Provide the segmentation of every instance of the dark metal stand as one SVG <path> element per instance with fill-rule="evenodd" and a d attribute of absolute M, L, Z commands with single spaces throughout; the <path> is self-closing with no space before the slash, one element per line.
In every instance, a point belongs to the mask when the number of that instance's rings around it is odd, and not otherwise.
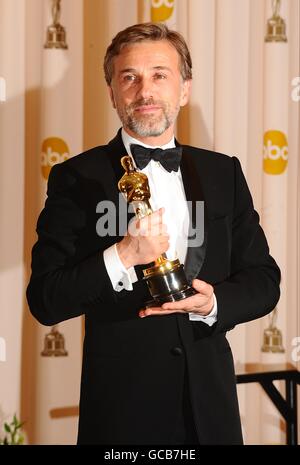
<path fill-rule="evenodd" d="M 236 378 L 238 383 L 247 383 L 256 382 L 260 384 L 266 393 L 280 413 L 286 422 L 286 441 L 287 445 L 297 445 L 297 384 L 300 384 L 300 372 L 291 364 L 288 363 L 284 364 L 245 364 L 238 368 Z M 286 400 L 272 382 L 278 380 L 285 380 Z"/>

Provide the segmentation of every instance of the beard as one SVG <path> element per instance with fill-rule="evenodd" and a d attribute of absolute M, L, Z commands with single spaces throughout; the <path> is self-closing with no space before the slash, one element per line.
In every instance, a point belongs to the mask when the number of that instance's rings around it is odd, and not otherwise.
<path fill-rule="evenodd" d="M 165 132 L 175 121 L 179 112 L 180 107 L 179 102 L 173 110 L 167 102 L 159 101 L 155 101 L 152 99 L 141 99 L 131 104 L 125 106 L 121 109 L 117 109 L 121 121 L 124 127 L 129 129 L 134 133 L 141 137 L 151 137 L 159 136 Z M 139 114 L 135 111 L 139 106 L 154 105 L 159 106 L 161 110 L 152 114 Z"/>

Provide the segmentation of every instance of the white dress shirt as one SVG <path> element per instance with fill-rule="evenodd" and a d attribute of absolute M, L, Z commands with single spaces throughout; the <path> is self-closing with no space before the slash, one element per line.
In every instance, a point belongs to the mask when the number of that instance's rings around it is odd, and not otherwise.
<path fill-rule="evenodd" d="M 187 241 L 189 222 L 189 215 L 183 183 L 180 168 L 176 173 L 175 171 L 169 172 L 157 161 L 151 160 L 145 168 L 141 170 L 148 178 L 151 195 L 150 202 L 153 211 L 157 210 L 162 207 L 166 208 L 163 218 L 168 230 L 170 246 L 166 253 L 167 257 L 172 260 L 178 258 L 182 264 L 185 262 L 187 251 Z M 133 291 L 133 283 L 138 282 L 134 267 L 126 269 L 119 257 L 115 244 L 104 251 L 104 262 L 109 276 L 115 291 L 119 292 L 124 289 L 128 291 Z M 215 295 L 213 295 L 214 299 L 214 306 L 211 312 L 206 316 L 202 316 L 196 313 L 189 312 L 189 320 L 202 321 L 206 323 L 210 326 L 217 321 L 217 304 Z M 124 129 L 122 129 L 122 139 L 127 152 L 131 156 L 130 144 L 138 144 L 145 147 L 156 148 L 145 144 L 128 135 Z M 176 147 L 174 136 L 169 143 L 159 147 L 164 149 Z"/>

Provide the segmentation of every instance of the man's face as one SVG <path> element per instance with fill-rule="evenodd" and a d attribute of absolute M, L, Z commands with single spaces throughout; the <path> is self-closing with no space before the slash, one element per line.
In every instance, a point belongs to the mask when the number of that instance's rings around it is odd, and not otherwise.
<path fill-rule="evenodd" d="M 183 81 L 180 72 L 179 56 L 175 48 L 166 41 L 147 41 L 124 47 L 118 56 L 114 58 L 114 70 L 112 82 L 109 88 L 112 102 L 118 113 L 124 128 L 133 136 L 146 137 L 160 136 L 166 132 L 172 134 L 174 130 L 174 124 L 181 106 L 185 105 L 188 100 L 190 85 L 190 81 Z"/>

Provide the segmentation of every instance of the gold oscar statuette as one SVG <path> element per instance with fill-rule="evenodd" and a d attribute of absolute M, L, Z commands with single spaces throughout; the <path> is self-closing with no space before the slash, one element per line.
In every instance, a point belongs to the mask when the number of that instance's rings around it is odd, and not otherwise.
<path fill-rule="evenodd" d="M 66 42 L 66 31 L 64 27 L 59 23 L 61 12 L 61 0 L 52 0 L 52 23 L 47 29 L 47 33 L 46 42 L 43 48 L 50 49 L 48 48 L 64 49 L 68 49 L 68 46 Z"/>
<path fill-rule="evenodd" d="M 51 328 L 50 333 L 45 334 L 44 344 L 44 348 L 42 352 L 41 353 L 42 356 L 65 356 L 69 355 L 65 348 L 65 339 L 63 335 L 58 330 L 57 325 L 55 325 Z"/>
<path fill-rule="evenodd" d="M 281 353 L 285 352 L 283 345 L 282 336 L 282 332 L 276 327 L 277 313 L 276 307 L 269 316 L 269 326 L 264 330 L 263 339 L 263 344 L 262 349 L 261 347 L 262 352 Z"/>
<path fill-rule="evenodd" d="M 177 301 L 184 299 L 197 293 L 188 283 L 183 266 L 178 259 L 173 260 L 169 260 L 164 252 L 161 256 L 156 259 L 153 266 L 143 270 L 144 278 L 147 283 L 152 299 L 144 304 L 146 308 L 161 306 L 163 303 Z M 136 217 L 140 219 L 152 213 L 152 209 L 149 200 L 151 196 L 147 176 L 143 173 L 137 171 L 134 166 L 131 156 L 125 156 L 120 160 L 125 172 L 118 184 L 119 191 L 124 195 L 127 202 L 132 204 Z"/>
<path fill-rule="evenodd" d="M 267 24 L 267 30 L 265 38 L 265 42 L 287 42 L 286 27 L 286 22 L 279 14 L 281 4 L 281 0 L 272 0 L 272 9 L 273 13 L 272 17 L 268 19 Z"/>

